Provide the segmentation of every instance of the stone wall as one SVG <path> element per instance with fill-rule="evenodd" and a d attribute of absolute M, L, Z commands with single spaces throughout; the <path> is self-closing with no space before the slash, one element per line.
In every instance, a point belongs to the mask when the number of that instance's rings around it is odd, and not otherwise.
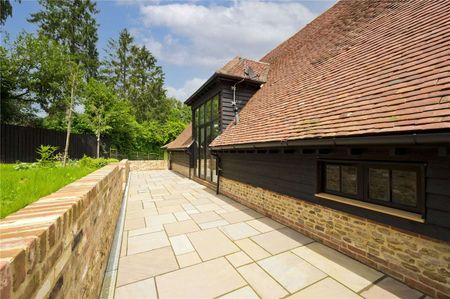
<path fill-rule="evenodd" d="M 107 262 L 116 222 L 129 169 L 128 162 L 124 161 L 106 166 L 64 187 L 51 195 L 44 197 L 0 221 L 0 299 L 16 298 L 98 298 L 104 272 Z"/>
<path fill-rule="evenodd" d="M 184 165 L 179 164 L 173 161 L 171 165 L 172 169 L 170 169 L 184 176 L 189 177 L 189 167 L 188 167 Z M 195 174 L 194 173 L 194 171 L 192 168 L 191 170 L 191 175 Z"/>
<path fill-rule="evenodd" d="M 448 243 L 394 228 L 389 226 L 301 200 L 236 181 L 220 177 L 220 193 L 230 197 L 304 234 L 399 280 L 421 291 L 438 298 L 449 298 L 450 294 L 450 243 Z"/>
<path fill-rule="evenodd" d="M 130 171 L 140 171 L 157 170 L 161 170 L 168 169 L 168 161 L 166 160 L 137 160 L 133 161 L 129 161 L 130 165 Z"/>

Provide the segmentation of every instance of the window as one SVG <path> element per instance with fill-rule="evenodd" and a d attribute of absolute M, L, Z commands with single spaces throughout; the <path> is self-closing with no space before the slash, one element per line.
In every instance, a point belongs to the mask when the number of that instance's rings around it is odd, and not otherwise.
<path fill-rule="evenodd" d="M 399 164 L 375 162 L 350 162 L 330 161 L 321 161 L 321 191 L 326 193 L 400 209 L 417 213 L 423 213 L 423 195 L 424 185 L 422 181 L 424 170 L 423 165 L 413 164 Z"/>
<path fill-rule="evenodd" d="M 211 154 L 208 146 L 214 138 L 218 136 L 220 132 L 219 126 L 220 116 L 219 96 L 217 95 L 206 101 L 195 110 L 196 118 L 195 117 L 196 134 L 195 141 L 197 160 L 195 172 L 198 177 L 214 182 L 217 181 L 216 162 L 215 158 Z"/>

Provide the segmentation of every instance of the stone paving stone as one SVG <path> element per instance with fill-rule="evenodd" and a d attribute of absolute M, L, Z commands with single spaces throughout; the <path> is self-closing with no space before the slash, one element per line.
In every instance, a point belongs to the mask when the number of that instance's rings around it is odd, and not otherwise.
<path fill-rule="evenodd" d="M 189 200 L 190 203 L 196 207 L 200 205 L 211 204 L 212 202 L 207 198 L 197 198 Z"/>
<path fill-rule="evenodd" d="M 216 204 L 214 203 L 211 203 L 207 204 L 199 205 L 195 206 L 197 210 L 201 211 L 199 212 L 204 212 L 213 211 L 221 208 Z"/>
<path fill-rule="evenodd" d="M 124 226 L 124 230 L 130 230 L 139 229 L 145 227 L 145 224 L 144 217 L 138 217 L 136 218 L 126 218 Z"/>
<path fill-rule="evenodd" d="M 155 202 L 152 200 L 143 200 L 142 202 L 144 209 L 155 208 L 156 208 Z"/>
<path fill-rule="evenodd" d="M 415 299 L 419 298 L 423 296 L 423 294 L 390 277 L 384 279 L 371 286 L 366 290 L 360 293 L 361 296 L 368 299 L 379 299 L 377 298 L 389 299 L 402 298 Z"/>
<path fill-rule="evenodd" d="M 171 236 L 189 233 L 192 232 L 199 231 L 200 229 L 198 225 L 192 220 L 186 220 L 184 221 L 171 223 L 169 224 L 165 224 L 164 227 L 168 235 Z"/>
<path fill-rule="evenodd" d="M 235 223 L 242 222 L 259 218 L 263 217 L 264 216 L 260 214 L 255 211 L 247 209 L 248 210 L 240 210 L 231 212 L 223 213 L 221 215 L 224 219 L 230 223 Z"/>
<path fill-rule="evenodd" d="M 170 205 L 172 206 L 158 207 L 157 209 L 159 214 L 163 214 L 179 212 L 184 212 L 184 210 L 181 205 Z"/>
<path fill-rule="evenodd" d="M 274 278 L 292 294 L 302 288 L 306 287 L 326 277 L 327 275 L 294 254 L 290 252 L 286 252 L 281 254 L 267 258 L 257 262 L 260 266 Z"/>
<path fill-rule="evenodd" d="M 242 250 L 254 260 L 256 261 L 270 256 L 270 253 L 269 253 L 250 239 L 246 238 L 248 239 L 245 239 L 239 240 L 235 242 Z"/>
<path fill-rule="evenodd" d="M 146 234 L 161 231 L 164 229 L 162 225 L 154 225 L 156 226 L 151 226 L 139 229 L 133 230 L 128 231 L 128 236 L 131 237 Z"/>
<path fill-rule="evenodd" d="M 161 225 L 166 224 L 176 222 L 176 218 L 172 215 L 174 214 L 166 214 L 162 215 L 156 215 L 148 217 L 145 218 L 148 227 L 149 226 Z"/>
<path fill-rule="evenodd" d="M 201 223 L 198 225 L 204 230 L 211 228 L 217 227 L 230 224 L 227 221 L 223 220 L 218 220 L 216 221 Z"/>
<path fill-rule="evenodd" d="M 154 278 L 147 279 L 120 287 L 116 289 L 114 298 L 119 299 L 158 299 L 155 286 Z"/>
<path fill-rule="evenodd" d="M 224 220 L 219 215 L 214 212 L 203 212 L 205 213 L 192 214 L 190 215 L 192 219 L 194 219 L 198 224 L 215 221 L 220 220 Z"/>
<path fill-rule="evenodd" d="M 160 299 L 171 298 L 213 298 L 246 285 L 246 283 L 231 265 L 223 258 L 213 260 L 195 265 L 156 277 L 156 283 Z"/>
<path fill-rule="evenodd" d="M 224 226 L 220 227 L 221 230 L 228 236 L 233 240 L 237 240 L 242 239 L 260 234 L 260 232 L 254 229 L 254 228 L 247 224 L 242 222 L 243 223 L 237 223 Z"/>
<path fill-rule="evenodd" d="M 280 298 L 285 296 L 289 293 L 284 289 L 271 277 L 255 263 L 254 263 L 241 267 L 237 269 L 244 278 L 261 297 L 266 299 L 276 298 Z"/>
<path fill-rule="evenodd" d="M 170 237 L 169 240 L 175 253 L 175 255 L 180 255 L 188 253 L 194 251 L 194 249 L 192 245 L 186 235 L 177 235 L 179 236 Z"/>
<path fill-rule="evenodd" d="M 239 248 L 224 235 L 221 231 L 216 228 L 205 230 L 188 234 L 188 237 L 193 245 L 197 252 L 203 260 L 208 260 L 230 254 L 239 251 Z"/>
<path fill-rule="evenodd" d="M 318 298 L 325 299 L 329 298 L 336 299 L 356 299 L 361 297 L 344 286 L 331 278 L 328 277 L 286 298 L 295 299 L 305 299 Z M 383 297 L 376 297 L 379 299 L 386 299 Z"/>
<path fill-rule="evenodd" d="M 170 206 L 182 205 L 188 201 L 181 199 L 172 199 L 170 200 L 166 200 L 160 201 L 155 203 L 157 208 L 165 207 Z"/>
<path fill-rule="evenodd" d="M 227 256 L 226 257 L 231 264 L 236 268 L 249 263 L 253 262 L 253 261 L 248 255 L 241 251 L 240 251 L 238 252 L 237 252 Z"/>
<path fill-rule="evenodd" d="M 200 263 L 202 262 L 200 258 L 196 252 L 194 251 L 184 254 L 180 255 L 178 255 L 176 257 L 181 268 L 189 266 Z"/>
<path fill-rule="evenodd" d="M 283 228 L 281 229 L 272 231 L 259 235 L 250 238 L 273 255 L 285 251 L 313 242 L 311 239 L 291 229 L 287 228 Z"/>
<path fill-rule="evenodd" d="M 119 265 L 117 282 L 117 286 L 121 286 L 127 284 L 145 279 L 160 274 L 172 271 L 179 268 L 174 255 L 170 247 L 165 247 L 163 248 L 157 249 L 150 251 L 133 255 L 122 257 L 119 261 Z"/>
<path fill-rule="evenodd" d="M 291 251 L 294 253 L 329 275 L 352 290 L 358 292 L 383 276 L 383 274 L 369 267 L 334 250 L 319 243 L 316 242 L 293 250 Z"/>
<path fill-rule="evenodd" d="M 156 208 L 149 208 L 145 209 L 142 209 L 130 211 L 126 214 L 127 219 L 137 218 L 141 217 L 145 217 L 154 215 L 158 215 L 158 212 Z"/>
<path fill-rule="evenodd" d="M 127 255 L 131 255 L 151 250 L 158 248 L 169 246 L 170 244 L 169 240 L 164 232 L 157 232 L 141 235 L 130 237 L 128 239 L 128 244 Z"/>
<path fill-rule="evenodd" d="M 259 296 L 255 293 L 251 287 L 247 286 L 234 291 L 229 293 L 223 296 L 219 297 L 221 299 L 259 299 Z"/>
<path fill-rule="evenodd" d="M 175 212 L 174 215 L 178 221 L 182 221 L 191 219 L 191 218 L 185 211 L 181 211 L 179 212 Z"/>
<path fill-rule="evenodd" d="M 263 233 L 278 229 L 285 227 L 284 225 L 278 222 L 266 217 L 262 218 L 261 218 L 249 221 L 247 223 L 257 230 Z"/>
<path fill-rule="evenodd" d="M 198 210 L 194 209 L 190 210 L 186 210 L 186 213 L 189 215 L 196 214 L 200 213 Z"/>

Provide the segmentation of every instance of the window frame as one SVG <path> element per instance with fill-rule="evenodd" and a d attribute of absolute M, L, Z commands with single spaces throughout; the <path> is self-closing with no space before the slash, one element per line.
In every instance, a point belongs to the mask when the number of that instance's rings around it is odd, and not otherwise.
<path fill-rule="evenodd" d="M 319 159 L 318 162 L 318 193 L 324 193 L 352 199 L 360 201 L 396 209 L 414 213 L 424 216 L 425 212 L 425 171 L 426 165 L 422 163 L 396 162 L 389 162 L 349 160 Z M 353 166 L 357 166 L 357 195 L 342 192 L 338 192 L 326 189 L 326 165 Z M 399 203 L 393 202 L 392 195 L 392 170 L 399 170 L 414 171 L 416 174 L 416 206 L 411 206 L 403 205 Z M 369 168 L 384 169 L 389 169 L 389 201 L 373 199 L 369 197 Z M 342 189 L 342 167 L 340 167 L 339 178 L 340 189 Z"/>

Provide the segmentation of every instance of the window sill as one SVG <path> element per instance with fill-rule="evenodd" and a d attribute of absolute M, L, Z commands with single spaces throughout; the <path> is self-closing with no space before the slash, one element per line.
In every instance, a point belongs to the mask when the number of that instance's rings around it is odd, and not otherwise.
<path fill-rule="evenodd" d="M 383 213 L 402 218 L 417 222 L 424 223 L 425 221 L 420 214 L 418 214 L 389 207 L 379 205 L 371 203 L 365 202 L 360 201 L 347 198 L 326 193 L 318 193 L 314 196 L 321 198 L 338 202 L 370 210 Z"/>

